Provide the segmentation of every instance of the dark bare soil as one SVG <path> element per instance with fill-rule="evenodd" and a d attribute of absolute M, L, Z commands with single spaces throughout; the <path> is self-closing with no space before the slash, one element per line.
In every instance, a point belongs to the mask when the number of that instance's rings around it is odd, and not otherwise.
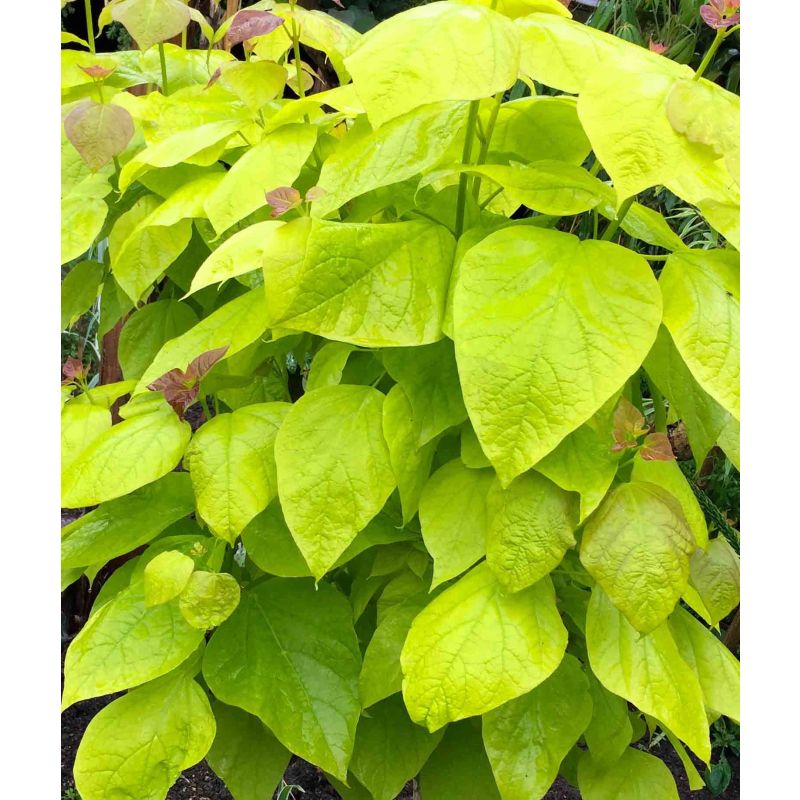
<path fill-rule="evenodd" d="M 118 695 L 112 695 L 77 703 L 62 714 L 61 795 L 74 786 L 72 771 L 76 751 L 84 730 L 94 715 Z M 167 795 L 167 800 L 233 800 L 231 795 L 206 762 L 201 763 L 183 773 Z M 340 796 L 315 767 L 298 758 L 293 758 L 283 778 L 287 783 L 302 786 L 304 794 L 296 793 L 299 800 L 340 800 Z M 695 792 L 689 791 L 686 777 L 676 753 L 669 744 L 663 743 L 654 748 L 653 753 L 665 761 L 675 777 L 681 800 L 712 800 L 713 796 L 705 789 Z M 580 800 L 580 793 L 559 776 L 544 800 Z M 739 760 L 732 760 L 733 774 L 732 782 L 724 794 L 720 796 L 723 800 L 739 800 Z M 416 800 L 413 786 L 410 782 L 396 800 Z M 482 800 L 482 798 L 465 798 L 462 800 Z"/>

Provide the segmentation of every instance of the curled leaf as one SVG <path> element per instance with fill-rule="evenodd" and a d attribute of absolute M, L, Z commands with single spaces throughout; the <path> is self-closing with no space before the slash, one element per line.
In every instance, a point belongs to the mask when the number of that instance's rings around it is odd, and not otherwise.
<path fill-rule="evenodd" d="M 676 460 L 667 433 L 657 432 L 647 435 L 639 452 L 642 458 L 647 461 L 669 461 Z"/>
<path fill-rule="evenodd" d="M 227 39 L 230 47 L 258 36 L 269 34 L 280 26 L 284 24 L 284 19 L 268 11 L 252 10 L 242 10 L 237 13 L 227 32 Z"/>
<path fill-rule="evenodd" d="M 272 211 L 271 216 L 274 218 L 282 215 L 290 210 L 299 206 L 302 201 L 302 197 L 297 189 L 290 187 L 279 187 L 265 194 L 267 203 L 272 207 Z"/>
<path fill-rule="evenodd" d="M 715 30 L 726 29 L 732 27 L 740 22 L 740 0 L 709 0 L 709 2 L 700 8 L 700 14 L 705 23 Z"/>
<path fill-rule="evenodd" d="M 64 129 L 67 137 L 92 171 L 99 170 L 125 149 L 133 136 L 134 124 L 130 113 L 123 107 L 111 104 L 101 104 L 88 99 L 75 107 L 64 120 Z"/>

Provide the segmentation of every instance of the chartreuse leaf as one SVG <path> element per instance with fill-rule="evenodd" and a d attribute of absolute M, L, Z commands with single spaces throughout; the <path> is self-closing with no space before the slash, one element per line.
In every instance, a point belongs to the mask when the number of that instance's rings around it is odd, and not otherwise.
<path fill-rule="evenodd" d="M 104 266 L 96 261 L 82 261 L 73 267 L 64 278 L 61 283 L 61 326 L 63 330 L 69 327 L 85 312 L 92 306 L 96 299 L 104 276 Z"/>
<path fill-rule="evenodd" d="M 316 588 L 311 580 L 275 579 L 253 585 L 243 592 L 240 604 L 232 616 L 218 628 L 208 644 L 202 672 L 213 694 L 224 703 L 238 706 L 260 718 L 290 751 L 345 781 L 359 715 L 358 682 L 361 658 L 352 622 L 350 605 L 330 583 L 320 583 Z"/>
<path fill-rule="evenodd" d="M 130 393 L 135 385 L 135 381 L 121 381 L 97 386 L 96 387 L 69 399 L 70 404 L 100 405 L 110 410 L 114 403 L 125 395 Z"/>
<path fill-rule="evenodd" d="M 361 701 L 365 709 L 384 699 L 402 690 L 402 674 L 400 662 L 401 651 L 414 618 L 426 606 L 430 599 L 426 592 L 419 592 L 408 597 L 387 611 L 380 621 L 365 651 L 362 670 L 359 681 Z"/>
<path fill-rule="evenodd" d="M 627 800 L 678 800 L 678 794 L 675 782 L 670 771 L 662 760 L 650 754 L 634 748 L 626 748 L 620 759 L 612 765 L 601 765 L 588 754 L 582 756 L 578 765 L 578 778 L 581 795 L 586 800 L 618 800 L 623 797 Z"/>
<path fill-rule="evenodd" d="M 74 769 L 76 787 L 84 800 L 123 800 L 134 797 L 138 800 L 162 800 L 181 772 L 197 763 L 206 755 L 214 740 L 216 724 L 204 690 L 181 669 L 132 691 L 101 710 L 89 723 L 77 752 Z"/>
<path fill-rule="evenodd" d="M 616 488 L 587 523 L 583 533 L 580 554 L 581 562 L 615 605 L 637 630 L 647 634 L 663 623 L 684 591 L 688 580 L 690 557 L 698 546 L 678 500 L 662 488 L 652 483 L 633 481 Z"/>
<path fill-rule="evenodd" d="M 490 96 L 511 86 L 517 78 L 519 63 L 519 36 L 513 24 L 500 14 L 482 7 L 469 8 L 457 3 L 438 2 L 408 10 L 384 21 L 363 36 L 357 49 L 344 62 L 353 79 L 357 94 L 363 103 L 372 124 L 377 127 L 421 105 L 447 100 L 475 100 Z M 409 63 L 415 63 L 415 70 L 407 69 Z"/>
<path fill-rule="evenodd" d="M 668 461 L 644 460 L 638 452 L 633 461 L 632 478 L 635 481 L 649 482 L 667 490 L 672 497 L 678 501 L 698 547 L 705 548 L 708 544 L 708 528 L 704 514 L 686 478 L 675 460 Z"/>
<path fill-rule="evenodd" d="M 263 800 L 267 797 L 271 797 L 281 780 L 291 755 L 275 738 L 263 723 L 256 717 L 236 707 L 214 702 L 213 711 L 216 721 L 216 735 L 207 756 L 207 761 L 214 771 L 223 781 L 235 800 Z"/>
<path fill-rule="evenodd" d="M 726 410 L 739 419 L 739 255 L 733 250 L 698 251 L 674 253 L 668 258 L 659 280 L 664 300 L 664 324 L 670 333 L 677 349 L 701 387 Z"/>
<path fill-rule="evenodd" d="M 702 616 L 710 624 L 716 626 L 723 619 L 739 604 L 740 586 L 740 568 L 739 557 L 730 545 L 721 535 L 709 541 L 705 551 L 699 550 L 691 558 L 689 584 L 684 596 L 689 605 Z"/>
<path fill-rule="evenodd" d="M 574 531 L 578 523 L 577 505 L 575 498 L 544 477 L 533 472 L 528 472 L 516 478 L 505 490 L 496 481 L 488 498 L 488 525 L 486 537 L 486 549 L 487 563 L 496 577 L 508 592 L 516 592 L 534 584 L 546 575 L 560 563 L 566 551 L 575 545 Z"/>
<path fill-rule="evenodd" d="M 62 185 L 61 208 L 61 264 L 66 263 L 83 255 L 91 247 L 102 228 L 108 212 L 108 205 L 104 199 L 111 189 L 106 172 L 101 172 L 94 175 L 90 174 L 65 190 Z"/>
<path fill-rule="evenodd" d="M 707 708 L 716 714 L 723 714 L 738 722 L 740 718 L 739 686 L 740 668 L 738 661 L 725 644 L 699 621 L 682 608 L 678 608 L 669 620 L 669 626 L 682 657 L 697 674 Z"/>
<path fill-rule="evenodd" d="M 62 474 L 62 506 L 72 508 L 93 505 L 117 498 L 160 478 L 176 467 L 188 443 L 191 433 L 189 424 L 180 420 L 168 406 L 158 410 L 131 418 L 111 427 L 93 441 L 71 464 Z"/>
<path fill-rule="evenodd" d="M 362 117 L 323 164 L 317 184 L 327 192 L 312 205 L 312 215 L 324 217 L 351 199 L 374 189 L 405 180 L 433 166 L 445 152 L 466 118 L 467 104 L 446 101 L 427 105 L 392 120 L 374 132 Z"/>
<path fill-rule="evenodd" d="M 303 396 L 287 414 L 275 440 L 275 455 L 278 472 L 278 489 L 286 520 L 294 538 L 315 577 L 319 579 L 329 570 L 355 537 L 380 510 L 396 484 L 382 430 L 382 411 L 384 395 L 367 386 L 341 385 L 322 388 Z"/>
<path fill-rule="evenodd" d="M 274 249 L 266 254 L 264 272 L 270 322 L 274 326 L 306 331 L 342 341 L 371 346 L 396 346 L 425 344 L 441 339 L 441 326 L 454 248 L 453 237 L 443 226 L 421 221 L 381 224 L 344 223 L 302 218 L 285 225 L 275 233 Z M 353 259 L 352 252 L 359 252 L 359 259 Z"/>
<path fill-rule="evenodd" d="M 664 724 L 692 749 L 699 758 L 707 763 L 710 758 L 709 734 L 701 687 L 697 675 L 682 657 L 666 622 L 648 634 L 642 634 L 630 625 L 599 587 L 594 587 L 587 614 L 586 637 L 589 659 L 594 674 L 608 690 L 623 697 Z"/>
<path fill-rule="evenodd" d="M 158 480 L 117 499 L 106 502 L 62 529 L 61 560 L 63 568 L 84 567 L 90 564 L 105 563 L 150 541 L 170 525 L 190 513 L 195 505 L 188 474 L 184 473 L 171 473 Z"/>
<path fill-rule="evenodd" d="M 475 5 L 488 6 L 513 19 L 526 16 L 535 12 L 541 12 L 555 14 L 564 17 L 571 17 L 570 12 L 560 0 L 456 0 L 467 5 Z"/>
<path fill-rule="evenodd" d="M 473 719 L 448 726 L 441 742 L 422 769 L 419 782 L 421 796 L 438 800 L 465 800 L 470 797 L 482 800 L 502 800 L 496 784 L 481 738 L 480 728 Z"/>
<path fill-rule="evenodd" d="M 403 695 L 412 719 L 434 732 L 450 721 L 484 713 L 534 688 L 550 675 L 560 663 L 566 646 L 567 634 L 556 608 L 553 588 L 548 578 L 513 595 L 506 594 L 486 563 L 481 563 L 429 604 L 414 620 L 402 651 Z"/>
<path fill-rule="evenodd" d="M 584 241 L 558 231 L 516 226 L 495 232 L 467 251 L 460 263 L 453 308 L 455 349 L 464 400 L 480 442 L 504 486 L 554 449 L 566 436 L 587 420 L 612 396 L 641 363 L 654 341 L 661 316 L 661 298 L 650 268 L 640 256 L 610 242 Z"/>
<path fill-rule="evenodd" d="M 350 354 L 357 350 L 355 346 L 340 342 L 328 342 L 314 355 L 311 367 L 306 380 L 305 391 L 308 392 L 320 387 L 340 384 L 342 376 Z"/>
<path fill-rule="evenodd" d="M 697 464 L 701 464 L 711 448 L 717 441 L 722 439 L 735 419 L 702 389 L 679 353 L 667 329 L 661 326 L 654 344 L 644 363 L 648 378 L 652 378 L 659 389 L 668 399 L 677 417 L 684 421 L 693 455 Z"/>
<path fill-rule="evenodd" d="M 217 233 L 221 233 L 254 211 L 266 204 L 265 192 L 283 186 L 291 186 L 298 177 L 316 142 L 316 129 L 311 125 L 297 124 L 284 126 L 268 135 L 262 142 L 246 152 L 227 173 L 223 180 L 205 201 L 205 210 Z"/>
<path fill-rule="evenodd" d="M 200 266 L 193 277 L 189 294 L 193 293 L 209 285 L 257 270 L 261 270 L 265 253 L 273 247 L 273 235 L 284 223 L 280 220 L 269 220 L 251 225 L 235 233 L 223 242 Z"/>
<path fill-rule="evenodd" d="M 63 408 L 61 414 L 61 468 L 62 474 L 73 464 L 88 447 L 111 428 L 112 422 L 110 410 L 101 406 L 68 403 Z"/>
<path fill-rule="evenodd" d="M 493 471 L 488 469 L 478 470 L 469 469 L 457 458 L 447 463 L 433 474 L 423 488 L 419 503 L 419 517 L 425 546 L 434 561 L 434 568 L 432 588 L 459 575 L 470 567 L 486 553 L 488 520 L 487 496 L 495 478 Z"/>
<path fill-rule="evenodd" d="M 256 288 L 227 303 L 206 317 L 184 334 L 168 341 L 160 350 L 137 384 L 135 394 L 144 391 L 148 385 L 173 368 L 185 370 L 189 363 L 203 353 L 228 346 L 224 358 L 230 357 L 255 341 L 267 328 L 266 309 L 263 288 Z"/>
<path fill-rule="evenodd" d="M 633 734 L 627 703 L 623 698 L 607 690 L 590 671 L 588 675 L 590 693 L 592 702 L 592 715 L 591 720 L 584 732 L 584 737 L 594 762 L 598 764 L 611 764 L 617 761 L 632 740 Z"/>
<path fill-rule="evenodd" d="M 121 591 L 91 617 L 69 647 L 65 662 L 62 708 L 67 708 L 79 700 L 111 693 L 141 684 L 165 674 L 183 662 L 197 647 L 203 638 L 203 632 L 190 627 L 181 617 L 177 600 L 148 608 L 145 602 L 144 582 L 139 580 Z"/>
<path fill-rule="evenodd" d="M 201 427 L 195 435 L 186 453 L 197 503 L 197 509 L 214 534 L 232 544 L 256 514 L 265 509 L 277 493 L 277 480 L 274 451 L 274 443 L 277 432 L 290 407 L 289 403 L 266 403 L 245 406 L 231 413 L 218 414 Z"/>
<path fill-rule="evenodd" d="M 186 4 L 178 0 L 123 0 L 111 7 L 111 17 L 124 25 L 128 32 L 142 51 L 149 49 L 152 45 L 169 39 L 181 33 L 190 22 L 190 15 Z"/>
<path fill-rule="evenodd" d="M 271 61 L 233 61 L 226 64 L 221 68 L 219 80 L 220 85 L 240 98 L 253 112 L 257 112 L 267 103 L 281 93 L 286 82 L 287 74 L 285 67 Z"/>
<path fill-rule="evenodd" d="M 140 378 L 160 349 L 167 341 L 183 334 L 194 326 L 198 321 L 197 316 L 188 304 L 173 300 L 161 300 L 156 302 L 147 304 L 133 313 L 125 323 L 119 338 L 118 358 L 124 374 L 127 380 Z"/>
<path fill-rule="evenodd" d="M 370 793 L 374 800 L 394 800 L 402 790 L 407 781 L 416 776 L 442 738 L 444 731 L 432 734 L 411 722 L 401 697 L 394 695 L 374 706 L 359 721 L 350 769 L 357 779 Z"/>
<path fill-rule="evenodd" d="M 166 603 L 180 595 L 187 584 L 195 568 L 194 559 L 176 550 L 169 550 L 161 553 L 147 563 L 144 569 L 144 590 L 145 606 L 150 607 Z"/>
<path fill-rule="evenodd" d="M 476 469 L 491 467 L 491 464 L 483 452 L 474 430 L 471 425 L 467 421 L 461 429 L 461 447 L 460 451 L 461 459 L 465 466 Z"/>
<path fill-rule="evenodd" d="M 179 607 L 184 618 L 192 627 L 203 630 L 219 626 L 223 622 L 233 613 L 240 600 L 240 586 L 231 574 L 200 571 L 192 573 L 180 596 Z"/>
<path fill-rule="evenodd" d="M 452 341 L 446 338 L 425 347 L 389 349 L 383 352 L 383 363 L 392 378 L 401 385 L 410 403 L 414 422 L 414 433 L 417 448 L 426 444 L 448 428 L 464 421 L 467 415 L 462 396 Z"/>
<path fill-rule="evenodd" d="M 546 680 L 531 691 L 484 715 L 482 724 L 483 740 L 496 782 L 504 800 L 529 800 L 543 797 L 557 776 L 561 762 L 589 724 L 592 714 L 592 703 L 587 679 L 577 659 L 566 654 L 558 669 Z"/>

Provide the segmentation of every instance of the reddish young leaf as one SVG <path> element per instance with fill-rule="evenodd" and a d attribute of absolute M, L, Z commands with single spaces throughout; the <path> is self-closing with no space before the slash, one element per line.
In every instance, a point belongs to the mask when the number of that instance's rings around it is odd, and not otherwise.
<path fill-rule="evenodd" d="M 732 27 L 740 22 L 740 0 L 709 0 L 707 4 L 700 7 L 700 15 L 706 24 L 715 29 L 726 29 Z"/>
<path fill-rule="evenodd" d="M 624 449 L 636 447 L 636 440 L 647 433 L 644 415 L 629 401 L 622 396 L 614 412 L 613 419 L 613 436 L 615 444 L 611 448 L 612 452 L 619 452 Z"/>
<path fill-rule="evenodd" d="M 227 345 L 202 354 L 193 360 L 187 367 L 185 371 L 178 368 L 172 369 L 147 386 L 149 390 L 156 391 L 162 391 L 165 399 L 180 417 L 196 401 L 199 393 L 201 380 L 211 368 L 216 363 L 224 356 L 228 349 Z"/>
<path fill-rule="evenodd" d="M 62 380 L 61 385 L 66 385 L 74 382 L 77 380 L 84 380 L 87 376 L 88 368 L 78 359 L 74 357 L 68 357 L 62 368 Z"/>
<path fill-rule="evenodd" d="M 238 12 L 228 30 L 226 37 L 230 47 L 252 38 L 270 33 L 284 24 L 284 20 L 268 11 L 248 10 L 243 10 Z"/>
<path fill-rule="evenodd" d="M 79 69 L 92 78 L 96 80 L 100 80 L 104 79 L 113 73 L 117 66 L 114 66 L 107 68 L 100 65 L 94 65 L 86 67 L 79 65 Z"/>
<path fill-rule="evenodd" d="M 647 435 L 639 452 L 643 460 L 652 461 L 670 461 L 675 459 L 667 433 L 657 432 Z"/>
<path fill-rule="evenodd" d="M 186 378 L 190 380 L 201 380 L 219 360 L 223 358 L 230 346 L 227 345 L 220 348 L 213 349 L 202 354 L 192 361 L 187 368 L 186 373 Z"/>
<path fill-rule="evenodd" d="M 266 193 L 266 201 L 272 208 L 271 217 L 277 217 L 300 205 L 302 198 L 298 190 L 292 187 L 280 187 Z"/>
<path fill-rule="evenodd" d="M 319 199 L 327 194 L 326 190 L 319 186 L 313 186 L 306 191 L 305 200 L 308 202 L 312 202 L 315 200 Z"/>
<path fill-rule="evenodd" d="M 96 171 L 103 167 L 126 148 L 134 133 L 134 124 L 130 113 L 120 106 L 109 104 L 101 104 L 87 99 L 74 108 L 64 120 L 64 129 L 67 137 L 91 170 Z"/>
<path fill-rule="evenodd" d="M 664 54 L 668 48 L 666 44 L 656 42 L 651 38 L 648 46 L 649 50 L 658 54 Z"/>

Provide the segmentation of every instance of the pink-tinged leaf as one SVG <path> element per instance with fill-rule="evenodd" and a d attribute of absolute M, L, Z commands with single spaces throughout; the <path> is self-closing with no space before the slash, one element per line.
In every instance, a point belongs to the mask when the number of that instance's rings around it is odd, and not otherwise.
<path fill-rule="evenodd" d="M 194 381 L 188 380 L 184 371 L 176 368 L 169 371 L 147 386 L 151 391 L 162 391 L 165 399 L 181 418 L 188 407 L 194 403 L 199 392 L 199 385 Z"/>
<path fill-rule="evenodd" d="M 106 68 L 100 65 L 94 65 L 86 67 L 79 65 L 79 68 L 90 77 L 96 80 L 100 80 L 104 79 L 112 74 L 116 68 L 116 66 Z"/>
<path fill-rule="evenodd" d="M 294 208 L 298 207 L 302 201 L 302 197 L 297 189 L 290 187 L 280 187 L 266 193 L 265 197 L 267 202 L 272 208 L 271 216 L 274 218 L 279 216 Z"/>
<path fill-rule="evenodd" d="M 61 385 L 66 385 L 74 382 L 77 380 L 83 380 L 87 377 L 88 369 L 79 359 L 72 357 L 68 357 L 62 368 L 62 380 Z"/>
<path fill-rule="evenodd" d="M 647 435 L 639 452 L 643 460 L 652 461 L 673 461 L 675 458 L 667 433 L 657 432 Z"/>
<path fill-rule="evenodd" d="M 195 358 L 188 366 L 186 372 L 186 378 L 193 382 L 201 380 L 219 360 L 223 358 L 230 347 L 226 344 L 225 346 L 208 351 Z"/>
<path fill-rule="evenodd" d="M 740 23 L 740 0 L 709 0 L 709 2 L 700 8 L 700 14 L 705 23 L 716 30 L 729 28 Z"/>
<path fill-rule="evenodd" d="M 308 202 L 312 202 L 316 200 L 321 198 L 327 194 L 326 190 L 320 186 L 312 186 L 306 193 L 305 200 Z"/>
<path fill-rule="evenodd" d="M 653 41 L 651 37 L 648 46 L 649 50 L 658 54 L 664 54 L 668 48 L 666 44 L 661 43 Z"/>
<path fill-rule="evenodd" d="M 637 441 L 623 441 L 622 442 L 618 442 L 611 446 L 610 452 L 615 453 L 620 453 L 627 449 L 631 449 L 637 447 Z"/>
<path fill-rule="evenodd" d="M 614 412 L 613 419 L 613 436 L 617 449 L 611 451 L 616 452 L 623 449 L 636 446 L 636 440 L 647 433 L 648 429 L 643 415 L 627 398 L 622 397 L 619 402 Z"/>
<path fill-rule="evenodd" d="M 221 67 L 217 67 L 213 74 L 211 76 L 205 87 L 205 90 L 209 88 L 217 82 L 221 75 Z"/>
<path fill-rule="evenodd" d="M 133 120 L 129 112 L 120 106 L 109 104 L 101 104 L 87 99 L 74 108 L 64 120 L 64 129 L 67 137 L 92 171 L 99 170 L 125 149 L 133 136 L 134 130 Z"/>
<path fill-rule="evenodd" d="M 284 19 L 268 11 L 248 10 L 243 10 L 238 12 L 228 30 L 226 37 L 230 47 L 258 36 L 269 34 L 284 24 Z"/>

